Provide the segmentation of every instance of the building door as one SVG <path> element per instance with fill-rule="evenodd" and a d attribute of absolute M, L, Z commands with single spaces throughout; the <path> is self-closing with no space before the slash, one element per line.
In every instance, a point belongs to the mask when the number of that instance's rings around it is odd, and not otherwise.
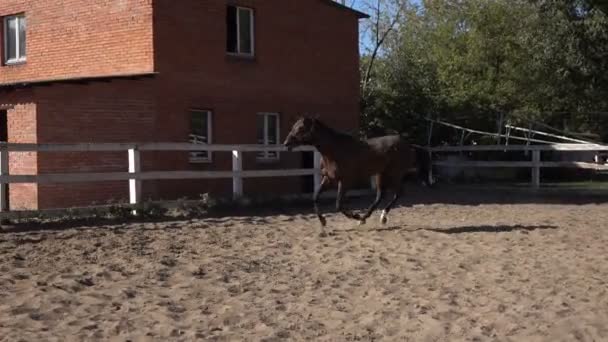
<path fill-rule="evenodd" d="M 0 142 L 8 142 L 8 122 L 7 111 L 5 110 L 0 110 Z M 8 186 L 7 185 L 5 194 L 6 198 L 3 200 L 5 200 L 7 204 L 7 208 L 10 208 L 9 199 L 9 190 L 10 186 Z M 8 165 L 4 166 L 8 168 Z"/>

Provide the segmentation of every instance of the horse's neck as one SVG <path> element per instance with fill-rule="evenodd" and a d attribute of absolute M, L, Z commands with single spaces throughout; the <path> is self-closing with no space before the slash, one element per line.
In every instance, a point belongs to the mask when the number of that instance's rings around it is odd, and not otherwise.
<path fill-rule="evenodd" d="M 350 145 L 347 147 L 355 147 L 359 142 L 356 138 L 336 131 L 325 125 L 320 131 L 320 135 L 317 144 L 314 145 L 320 153 L 327 159 L 334 161 L 339 161 L 341 156 L 344 155 L 346 145 Z"/>
<path fill-rule="evenodd" d="M 337 146 L 332 146 L 332 143 L 321 142 L 315 145 L 316 148 L 322 156 L 326 159 L 334 161 L 338 159 L 339 157 L 338 153 Z"/>

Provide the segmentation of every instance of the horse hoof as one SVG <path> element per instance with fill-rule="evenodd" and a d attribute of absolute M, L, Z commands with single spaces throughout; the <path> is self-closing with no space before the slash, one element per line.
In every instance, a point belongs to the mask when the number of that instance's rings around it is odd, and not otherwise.
<path fill-rule="evenodd" d="M 319 237 L 324 238 L 328 237 L 328 233 L 324 231 L 322 231 L 319 235 Z"/>
<path fill-rule="evenodd" d="M 326 223 L 326 219 L 322 217 L 320 217 L 319 220 L 322 227 L 325 227 L 327 222 Z"/>
<path fill-rule="evenodd" d="M 383 211 L 381 215 L 380 221 L 383 225 L 387 223 L 388 221 L 388 216 L 386 212 L 387 211 Z"/>
<path fill-rule="evenodd" d="M 358 223 L 359 226 L 365 225 L 366 224 L 366 220 L 359 220 Z"/>

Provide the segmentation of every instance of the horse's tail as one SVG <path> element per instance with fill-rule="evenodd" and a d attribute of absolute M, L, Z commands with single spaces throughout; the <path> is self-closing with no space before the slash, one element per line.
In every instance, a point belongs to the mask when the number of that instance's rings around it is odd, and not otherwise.
<path fill-rule="evenodd" d="M 411 145 L 415 150 L 416 157 L 417 173 L 418 177 L 426 186 L 431 187 L 434 185 L 434 180 L 432 174 L 432 161 L 430 155 L 427 148 L 423 146 L 413 144 Z"/>

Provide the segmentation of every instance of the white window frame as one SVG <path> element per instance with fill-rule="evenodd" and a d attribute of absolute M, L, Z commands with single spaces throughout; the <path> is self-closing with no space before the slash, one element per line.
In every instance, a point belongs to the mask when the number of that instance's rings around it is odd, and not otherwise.
<path fill-rule="evenodd" d="M 256 115 L 264 117 L 264 137 L 263 145 L 270 146 L 276 146 L 280 145 L 280 114 L 271 112 L 263 112 Z M 280 159 L 280 152 L 263 151 L 257 154 L 257 159 L 264 161 L 275 161 Z M 270 145 L 269 140 L 268 127 L 269 129 L 269 117 L 276 117 L 276 145 Z"/>
<path fill-rule="evenodd" d="M 237 38 L 236 45 L 236 52 L 226 52 L 230 55 L 241 56 L 246 56 L 251 57 L 255 56 L 255 13 L 253 8 L 237 6 L 233 5 L 228 6 L 236 8 L 236 34 Z M 249 12 L 251 16 L 250 26 L 251 40 L 251 53 L 245 52 L 241 52 L 241 46 L 240 13 L 241 10 L 245 10 Z"/>
<path fill-rule="evenodd" d="M 5 16 L 3 19 L 3 38 L 4 42 L 3 46 L 4 50 L 4 63 L 7 65 L 13 64 L 17 64 L 25 62 L 27 58 L 27 53 L 23 56 L 20 55 L 20 21 L 25 19 L 25 14 L 18 14 L 16 15 Z M 15 40 L 15 44 L 16 58 L 9 59 L 8 52 L 8 46 L 9 42 L 8 37 L 8 25 L 9 21 L 14 19 L 17 20 L 17 24 Z M 27 29 L 27 23 L 26 25 L 26 31 Z"/>
<path fill-rule="evenodd" d="M 213 111 L 206 109 L 191 109 L 188 111 L 190 123 L 192 118 L 193 113 L 206 113 L 207 121 L 207 144 L 212 144 L 213 134 L 212 136 L 213 128 L 212 130 L 213 124 Z M 207 153 L 206 157 L 201 156 L 200 152 L 194 151 L 190 152 L 189 157 L 190 163 L 211 163 L 213 160 L 212 155 L 212 151 L 201 150 Z M 196 136 L 191 132 L 189 135 L 189 139 L 190 143 L 203 145 L 206 143 L 199 142 Z M 188 128 L 192 131 L 192 127 Z"/>

